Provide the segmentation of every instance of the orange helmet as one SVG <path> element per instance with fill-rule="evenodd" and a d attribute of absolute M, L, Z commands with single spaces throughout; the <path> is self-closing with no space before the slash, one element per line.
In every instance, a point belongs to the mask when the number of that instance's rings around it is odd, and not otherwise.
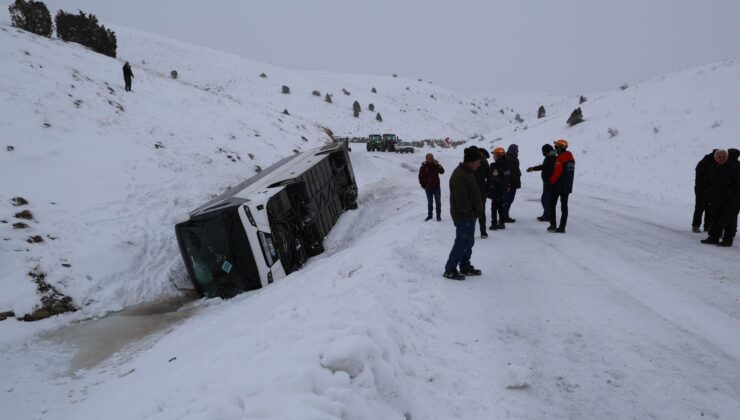
<path fill-rule="evenodd" d="M 561 146 L 559 147 L 567 148 L 568 146 L 568 142 L 564 139 L 558 139 L 558 140 L 554 142 L 555 146 Z"/>
<path fill-rule="evenodd" d="M 506 154 L 506 152 L 504 148 L 502 147 L 496 147 L 493 151 L 493 155 L 496 156 L 501 156 Z"/>

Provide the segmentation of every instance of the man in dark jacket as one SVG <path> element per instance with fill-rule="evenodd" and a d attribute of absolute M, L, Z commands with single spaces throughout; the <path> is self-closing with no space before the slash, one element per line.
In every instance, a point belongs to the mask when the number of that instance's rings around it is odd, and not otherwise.
<path fill-rule="evenodd" d="M 484 148 L 478 148 L 481 156 L 481 163 L 479 168 L 475 171 L 475 175 L 479 188 L 481 196 L 483 212 L 479 218 L 479 226 L 481 238 L 487 238 L 486 224 L 485 205 L 487 191 L 487 187 L 490 177 L 490 167 L 488 162 L 489 154 Z"/>
<path fill-rule="evenodd" d="M 481 271 L 471 265 L 470 260 L 474 243 L 476 220 L 483 211 L 479 188 L 474 173 L 480 165 L 480 153 L 477 147 L 472 146 L 464 150 L 464 160 L 453 172 L 449 180 L 450 192 L 450 213 L 456 228 L 456 238 L 448 258 L 443 276 L 449 279 L 464 280 L 466 275 L 480 275 Z M 460 266 L 460 272 L 456 269 Z"/>
<path fill-rule="evenodd" d="M 520 163 L 518 157 L 518 146 L 515 144 L 511 144 L 506 153 L 506 157 L 511 173 L 511 186 L 506 193 L 504 207 L 505 205 L 506 223 L 513 223 L 517 220 L 510 218 L 510 210 L 515 198 L 517 189 L 521 188 L 521 176 Z"/>
<path fill-rule="evenodd" d="M 565 233 L 565 230 L 568 217 L 568 199 L 569 195 L 572 191 L 574 177 L 575 163 L 573 155 L 567 150 L 568 142 L 562 138 L 553 143 L 558 155 L 555 161 L 553 172 L 549 180 L 551 191 L 551 197 L 549 210 L 550 224 L 547 230 L 550 232 Z M 561 203 L 561 217 L 559 226 L 555 225 L 557 221 L 556 206 L 559 199 Z"/>
<path fill-rule="evenodd" d="M 551 192 L 549 184 L 549 179 L 551 176 L 553 171 L 557 153 L 551 144 L 544 144 L 542 147 L 542 152 L 544 159 L 542 164 L 527 169 L 527 172 L 541 171 L 541 176 L 543 183 L 543 190 L 541 198 L 541 202 L 543 209 L 543 215 L 536 218 L 539 221 L 546 222 L 550 220 L 549 215 L 549 204 Z"/>
<path fill-rule="evenodd" d="M 505 151 L 501 146 L 493 150 L 494 160 L 490 170 L 491 176 L 487 188 L 487 195 L 491 200 L 491 230 L 500 230 L 505 229 L 506 214 L 505 202 L 507 191 L 511 190 L 512 182 L 512 172 L 509 166 L 509 161 L 505 155 Z"/>
<path fill-rule="evenodd" d="M 692 224 L 692 230 L 695 232 L 701 232 L 702 222 L 702 214 L 704 217 L 703 230 L 709 232 L 711 225 L 711 211 L 708 207 L 709 203 L 708 198 L 708 172 L 714 163 L 714 154 L 716 148 L 713 152 L 706 155 L 699 161 L 695 169 L 695 207 Z"/>
<path fill-rule="evenodd" d="M 123 67 L 123 75 L 125 83 L 125 90 L 130 92 L 131 90 L 132 78 L 134 78 L 130 65 L 128 61 L 126 61 Z"/>
<path fill-rule="evenodd" d="M 732 158 L 728 151 L 720 149 L 714 153 L 714 164 L 710 166 L 708 173 L 708 193 L 709 207 L 712 214 L 712 223 L 708 238 L 700 241 L 705 244 L 714 244 L 726 247 L 731 247 L 736 233 L 739 197 L 740 191 L 740 165 L 738 161 L 738 152 L 733 148 Z"/>
<path fill-rule="evenodd" d="M 436 205 L 436 215 L 437 221 L 441 221 L 441 192 L 439 175 L 444 173 L 444 169 L 434 157 L 432 153 L 427 153 L 425 162 L 423 162 L 420 168 L 418 176 L 421 187 L 425 190 L 428 202 L 428 214 L 425 220 L 426 221 L 432 220 L 433 208 L 433 198 Z"/>

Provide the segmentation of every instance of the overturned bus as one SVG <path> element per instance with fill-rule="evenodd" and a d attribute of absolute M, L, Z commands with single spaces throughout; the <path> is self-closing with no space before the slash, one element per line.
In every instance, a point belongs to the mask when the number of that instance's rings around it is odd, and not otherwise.
<path fill-rule="evenodd" d="M 191 212 L 188 220 L 176 224 L 175 231 L 181 253 L 192 283 L 201 294 L 207 297 L 229 297 L 242 292 L 260 288 L 300 268 L 308 258 L 323 252 L 323 240 L 345 210 L 357 208 L 357 188 L 347 148 L 342 144 L 332 144 L 285 158 Z"/>

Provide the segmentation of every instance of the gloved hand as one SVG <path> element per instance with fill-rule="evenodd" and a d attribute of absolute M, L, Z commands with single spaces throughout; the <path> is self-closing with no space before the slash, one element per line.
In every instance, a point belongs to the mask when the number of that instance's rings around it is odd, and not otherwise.
<path fill-rule="evenodd" d="M 527 168 L 526 172 L 532 172 L 534 170 L 533 167 L 528 167 L 530 168 Z"/>

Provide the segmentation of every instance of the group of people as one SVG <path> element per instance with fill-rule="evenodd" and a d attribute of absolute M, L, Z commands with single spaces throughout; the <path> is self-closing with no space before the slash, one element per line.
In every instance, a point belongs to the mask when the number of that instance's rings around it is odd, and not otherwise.
<path fill-rule="evenodd" d="M 740 153 L 739 149 L 716 149 L 711 153 L 705 155 L 696 166 L 695 187 L 695 207 L 692 224 L 692 231 L 699 232 L 703 231 L 708 232 L 708 237 L 700 242 L 725 247 L 732 247 L 736 233 L 738 213 L 740 209 L 740 164 L 738 160 Z"/>
<path fill-rule="evenodd" d="M 453 172 L 449 179 L 450 193 L 450 213 L 456 228 L 456 238 L 445 267 L 444 277 L 456 280 L 464 280 L 466 275 L 480 275 L 481 271 L 470 263 L 475 235 L 476 221 L 479 226 L 481 238 L 487 238 L 485 200 L 491 200 L 491 223 L 488 230 L 504 230 L 506 225 L 517 221 L 510 217 L 510 210 L 515 198 L 517 189 L 521 188 L 521 175 L 517 145 L 512 143 L 507 150 L 499 146 L 492 150 L 493 162 L 488 162 L 490 155 L 487 150 L 473 146 L 464 149 L 464 159 Z M 568 216 L 568 197 L 572 190 L 575 166 L 573 155 L 568 150 L 568 141 L 559 138 L 553 145 L 545 144 L 542 149 L 544 159 L 541 165 L 528 168 L 527 172 L 542 171 L 543 188 L 542 199 L 543 213 L 537 220 L 549 222 L 548 232 L 564 233 Z M 436 204 L 436 220 L 441 222 L 441 193 L 439 175 L 444 173 L 444 169 L 430 152 L 419 170 L 419 181 L 428 198 L 428 211 L 426 221 L 432 220 Z M 561 204 L 560 225 L 556 224 L 556 205 L 559 200 Z"/>

